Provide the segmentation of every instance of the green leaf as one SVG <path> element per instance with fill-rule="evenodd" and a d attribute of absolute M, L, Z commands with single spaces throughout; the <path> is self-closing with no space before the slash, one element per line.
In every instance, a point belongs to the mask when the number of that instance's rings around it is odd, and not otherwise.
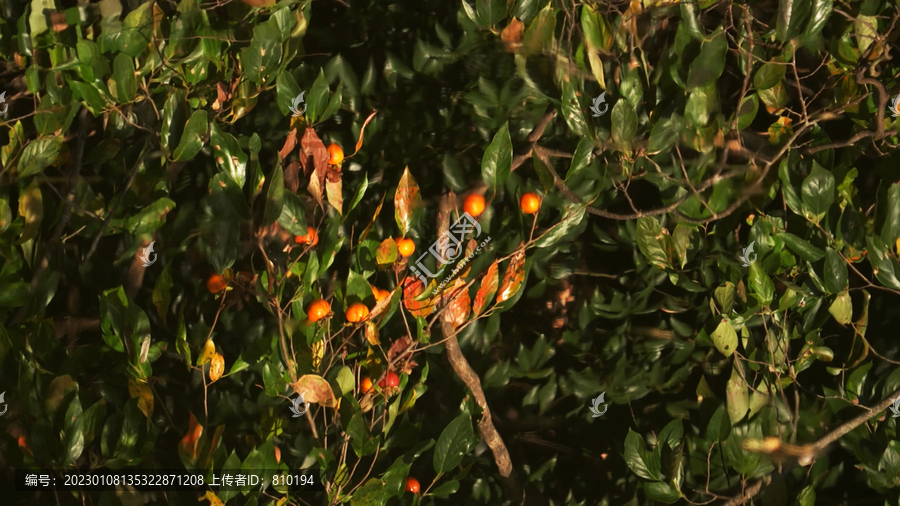
<path fill-rule="evenodd" d="M 290 192 L 283 192 L 283 201 L 280 215 L 277 223 L 294 236 L 298 235 L 303 236 L 307 235 L 307 225 L 303 203 L 298 196 Z"/>
<path fill-rule="evenodd" d="M 669 483 L 661 482 L 645 482 L 643 486 L 645 492 L 650 499 L 667 504 L 672 504 L 682 498 L 682 494 Z"/>
<path fill-rule="evenodd" d="M 350 501 L 350 506 L 384 506 L 386 499 L 385 483 L 377 478 L 370 478 L 365 484 L 354 492 Z"/>
<path fill-rule="evenodd" d="M 269 21 L 257 24 L 253 30 L 253 36 L 250 46 L 241 51 L 241 61 L 245 76 L 258 86 L 265 84 L 268 76 L 277 71 L 282 55 L 282 46 L 281 33 L 276 20 L 272 17 Z"/>
<path fill-rule="evenodd" d="M 882 226 L 880 235 L 885 244 L 890 244 L 900 238 L 900 183 L 894 183 L 888 188 L 886 202 L 878 204 L 885 206 L 884 212 L 885 218 L 884 223 Z"/>
<path fill-rule="evenodd" d="M 782 185 L 782 195 L 789 208 L 796 214 L 803 216 L 802 204 L 790 180 L 789 173 L 789 156 L 784 156 L 779 167 L 779 175 Z"/>
<path fill-rule="evenodd" d="M 649 480 L 658 480 L 660 469 L 657 461 L 655 468 L 651 468 L 652 462 L 647 462 L 643 438 L 636 432 L 629 428 L 625 443 L 625 450 L 624 457 L 629 468 L 637 475 L 641 478 Z"/>
<path fill-rule="evenodd" d="M 166 265 L 163 270 L 156 283 L 153 290 L 152 297 L 153 304 L 157 309 L 157 314 L 165 324 L 171 301 L 171 290 L 174 285 L 169 269 L 169 265 Z"/>
<path fill-rule="evenodd" d="M 733 366 L 732 374 L 726 386 L 726 402 L 728 415 L 730 420 L 733 425 L 741 421 L 749 410 L 749 402 L 748 385 L 738 371 L 738 365 Z"/>
<path fill-rule="evenodd" d="M 801 196 L 806 218 L 813 221 L 818 222 L 823 218 L 828 209 L 834 201 L 835 191 L 835 179 L 832 173 L 825 170 L 814 161 L 812 170 L 807 178 L 803 181 L 801 189 Z"/>
<path fill-rule="evenodd" d="M 62 439 L 62 443 L 64 451 L 61 467 L 66 468 L 77 460 L 81 455 L 84 449 L 85 443 L 85 437 L 83 431 L 82 407 L 79 399 L 76 394 L 70 403 L 66 412 Z"/>
<path fill-rule="evenodd" d="M 612 138 L 618 145 L 622 146 L 626 149 L 630 149 L 637 130 L 638 119 L 633 107 L 628 101 L 622 100 L 618 100 L 612 111 Z"/>
<path fill-rule="evenodd" d="M 19 159 L 18 168 L 19 179 L 41 173 L 46 168 L 52 164 L 57 158 L 59 154 L 59 150 L 63 143 L 63 137 L 59 135 L 53 135 L 55 136 L 43 137 L 28 143 Z"/>
<path fill-rule="evenodd" d="M 19 238 L 15 244 L 21 244 L 36 237 L 39 231 L 44 212 L 42 193 L 39 184 L 38 178 L 33 178 L 27 187 L 20 191 L 18 205 L 18 210 L 19 216 L 23 217 L 25 221 Z"/>
<path fill-rule="evenodd" d="M 706 436 L 709 440 L 721 442 L 727 440 L 731 433 L 732 425 L 726 410 L 726 406 L 720 404 L 707 425 Z"/>
<path fill-rule="evenodd" d="M 135 70 L 132 58 L 124 53 L 119 53 L 114 60 L 114 74 L 116 93 L 118 101 L 122 104 L 131 102 L 134 98 L 138 90 L 138 85 L 135 76 Z"/>
<path fill-rule="evenodd" d="M 449 472 L 458 466 L 467 452 L 477 443 L 477 439 L 473 431 L 470 417 L 467 413 L 463 413 L 452 421 L 444 430 L 439 437 L 435 449 L 433 465 L 436 472 L 441 473 Z"/>
<path fill-rule="evenodd" d="M 674 113 L 672 116 L 664 117 L 657 121 L 651 130 L 647 148 L 647 153 L 653 155 L 665 151 L 675 146 L 682 133 L 682 126 L 681 117 Z"/>
<path fill-rule="evenodd" d="M 759 300 L 761 305 L 768 305 L 772 302 L 774 294 L 774 285 L 771 279 L 759 262 L 754 262 L 749 269 L 749 283 L 751 290 Z"/>
<path fill-rule="evenodd" d="M 357 205 L 363 197 L 368 187 L 368 179 L 367 174 L 364 174 L 362 183 L 358 187 L 345 216 L 351 212 Z"/>
<path fill-rule="evenodd" d="M 845 325 L 851 322 L 852 314 L 852 302 L 848 292 L 846 290 L 838 295 L 837 296 L 829 308 L 829 312 L 841 325 Z"/>
<path fill-rule="evenodd" d="M 896 259 L 890 254 L 890 250 L 878 236 L 867 236 L 868 252 L 867 256 L 873 268 L 876 277 L 884 286 L 896 290 L 900 290 L 900 265 Z"/>
<path fill-rule="evenodd" d="M 833 8 L 833 0 L 812 0 L 811 13 L 810 19 L 804 32 L 804 37 L 811 37 L 819 34 L 822 30 L 828 18 L 831 16 Z M 812 496 L 814 502 L 815 494 L 813 491 Z M 805 503 L 800 506 L 806 506 Z"/>
<path fill-rule="evenodd" d="M 540 248 L 544 248 L 549 247 L 558 243 L 568 234 L 581 224 L 586 211 L 586 206 L 582 205 L 577 205 L 571 207 L 565 214 L 561 221 L 556 224 L 535 242 L 535 247 Z"/>
<path fill-rule="evenodd" d="M 186 161 L 192 159 L 201 149 L 204 143 L 203 139 L 206 135 L 208 128 L 207 112 L 201 108 L 194 112 L 186 123 L 182 137 L 174 153 L 174 161 Z"/>
<path fill-rule="evenodd" d="M 231 267 L 236 259 L 240 248 L 240 230 L 239 223 L 247 218 L 246 204 L 243 199 L 243 193 L 234 180 L 224 174 L 218 174 L 210 181 L 206 213 L 201 227 L 204 235 L 211 244 L 211 260 L 216 271 L 221 273 L 227 268 Z"/>
<path fill-rule="evenodd" d="M 725 286 L 720 287 L 715 290 L 714 295 L 715 299 L 722 314 L 730 315 L 734 307 L 734 301 L 735 289 L 734 284 L 730 282 L 726 282 Z M 732 353 L 736 346 L 736 341 L 734 346 L 731 347 Z"/>
<path fill-rule="evenodd" d="M 328 100 L 329 90 L 328 81 L 324 74 L 324 71 L 320 69 L 319 75 L 314 82 L 307 97 L 307 101 L 308 107 L 306 112 L 306 116 L 309 122 L 315 123 L 321 119 L 321 115 L 325 110 L 328 104 Z"/>
<path fill-rule="evenodd" d="M 810 262 L 816 262 L 826 256 L 824 251 L 814 246 L 807 241 L 791 233 L 781 233 L 776 235 L 776 238 L 781 239 L 790 249 L 796 253 L 803 259 Z"/>
<path fill-rule="evenodd" d="M 152 38 L 152 34 L 154 27 L 153 7 L 154 1 L 152 0 L 144 3 L 127 15 L 121 30 L 121 36 L 116 39 L 116 47 L 122 52 L 133 58 L 140 56 L 143 52 L 147 50 Z"/>
<path fill-rule="evenodd" d="M 809 18 L 811 7 L 811 0 L 779 0 L 779 8 L 777 17 L 775 34 L 778 41 L 783 42 L 787 42 L 800 34 L 806 23 Z"/>
<path fill-rule="evenodd" d="M 275 166 L 273 170 L 268 182 L 268 187 L 266 199 L 264 219 L 262 225 L 270 225 L 280 218 L 284 205 L 284 191 L 283 172 L 279 166 Z M 297 235 L 306 235 L 304 234 L 294 234 Z"/>
<path fill-rule="evenodd" d="M 210 139 L 210 144 L 213 148 L 216 161 L 219 170 L 227 174 L 242 188 L 246 180 L 246 173 L 247 169 L 248 155 L 242 151 L 236 139 L 230 134 L 221 130 L 215 121 L 211 124 Z"/>
<path fill-rule="evenodd" d="M 784 80 L 788 64 L 778 61 L 780 58 L 765 64 L 757 70 L 753 78 L 753 85 L 758 90 L 766 90 L 772 88 Z"/>
<path fill-rule="evenodd" d="M 727 40 L 722 30 L 715 34 L 707 41 L 702 44 L 700 53 L 691 64 L 687 84 L 688 91 L 698 88 L 703 88 L 715 83 L 723 73 L 728 45 Z"/>
<path fill-rule="evenodd" d="M 579 142 L 575 149 L 569 169 L 566 175 L 566 181 L 579 173 L 586 168 L 587 168 L 590 163 L 594 146 L 593 140 L 587 137 L 583 137 Z M 587 9 L 586 4 L 584 9 Z"/>
<path fill-rule="evenodd" d="M 440 485 L 428 493 L 427 495 L 432 497 L 445 498 L 457 492 L 460 486 L 460 484 L 458 480 L 453 479 Z"/>
<path fill-rule="evenodd" d="M 350 437 L 350 441 L 353 448 L 358 457 L 362 457 L 373 454 L 377 447 L 377 442 L 371 435 L 367 427 L 367 415 L 361 411 L 357 411 L 351 418 L 346 428 L 347 435 Z"/>
<path fill-rule="evenodd" d="M 736 349 L 738 344 L 738 336 L 731 323 L 727 320 L 723 319 L 711 335 L 713 342 L 718 350 L 727 357 L 730 357 Z"/>
<path fill-rule="evenodd" d="M 650 263 L 662 269 L 668 268 L 668 260 L 664 246 L 660 238 L 663 236 L 663 230 L 656 218 L 652 217 L 642 217 L 638 219 L 636 234 L 636 239 L 640 250 Z"/>
<path fill-rule="evenodd" d="M 347 280 L 346 298 L 348 301 L 355 298 L 361 301 L 372 296 L 372 290 L 368 281 L 361 275 L 350 269 Z"/>
<path fill-rule="evenodd" d="M 503 186 L 510 174 L 512 159 L 512 143 L 508 127 L 508 123 L 505 123 L 495 135 L 491 143 L 484 153 L 481 166 L 482 170 L 482 179 L 490 186 L 495 189 Z"/>
<path fill-rule="evenodd" d="M 187 331 L 184 319 L 184 305 L 182 305 L 179 314 L 178 330 L 176 337 L 176 350 L 184 359 L 189 370 L 192 364 L 190 347 L 187 342 Z"/>
<path fill-rule="evenodd" d="M 845 291 L 849 285 L 847 264 L 844 260 L 836 251 L 829 247 L 826 251 L 825 268 L 824 284 L 829 293 L 836 294 Z"/>

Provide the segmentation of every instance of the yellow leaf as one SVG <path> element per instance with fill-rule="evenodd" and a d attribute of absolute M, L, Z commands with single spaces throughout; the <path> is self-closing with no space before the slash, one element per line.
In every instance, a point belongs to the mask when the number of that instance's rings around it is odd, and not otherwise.
<path fill-rule="evenodd" d="M 336 399 L 331 386 L 328 381 L 318 375 L 310 374 L 301 377 L 296 383 L 292 383 L 291 386 L 295 392 L 303 396 L 304 401 L 308 403 L 318 403 L 325 407 L 332 407 L 336 406 Z"/>
<path fill-rule="evenodd" d="M 286 495 L 285 497 L 283 497 L 277 501 L 276 506 L 284 506 L 286 503 L 287 505 L 288 498 Z"/>
<path fill-rule="evenodd" d="M 897 252 L 898 256 L 900 256 L 900 238 L 898 238 L 895 243 L 895 248 Z"/>
<path fill-rule="evenodd" d="M 197 360 L 197 366 L 201 366 L 206 363 L 210 361 L 216 352 L 215 345 L 211 339 L 207 339 L 207 340 L 200 355 Z"/>
<path fill-rule="evenodd" d="M 311 347 L 313 359 L 313 368 L 317 370 L 324 356 L 325 346 L 324 340 L 321 340 L 314 343 L 312 343 Z"/>
<path fill-rule="evenodd" d="M 211 359 L 211 363 L 209 373 L 210 378 L 211 382 L 215 382 L 221 377 L 224 371 L 224 358 L 221 354 L 215 353 Z"/>
<path fill-rule="evenodd" d="M 373 346 L 377 346 L 380 342 L 377 327 L 373 322 L 367 322 L 365 330 L 365 337 L 369 344 Z"/>
<path fill-rule="evenodd" d="M 207 491 L 205 495 L 199 498 L 201 500 L 205 500 L 210 502 L 210 506 L 224 506 L 224 502 L 219 498 L 217 496 L 213 491 Z"/>
<path fill-rule="evenodd" d="M 150 418 L 153 412 L 154 406 L 154 396 L 151 388 L 145 383 L 140 383 L 136 380 L 130 378 L 128 381 L 128 387 L 131 398 L 138 398 L 138 408 L 144 413 L 146 417 Z"/>

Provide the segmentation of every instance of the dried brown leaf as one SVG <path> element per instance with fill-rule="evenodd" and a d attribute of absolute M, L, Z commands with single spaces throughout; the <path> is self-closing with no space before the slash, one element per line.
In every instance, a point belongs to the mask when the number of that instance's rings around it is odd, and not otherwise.
<path fill-rule="evenodd" d="M 282 160 L 286 160 L 289 154 L 295 149 L 297 142 L 297 130 L 292 129 L 287 136 L 283 145 L 283 146 L 279 152 L 279 154 Z"/>
<path fill-rule="evenodd" d="M 519 290 L 524 280 L 525 256 L 524 249 L 520 249 L 513 257 L 508 265 L 501 285 L 497 297 L 497 302 L 502 303 L 512 298 Z"/>
<path fill-rule="evenodd" d="M 514 17 L 511 21 L 510 24 L 501 31 L 501 38 L 507 52 L 514 53 L 518 52 L 522 42 L 525 26 L 523 22 Z"/>
<path fill-rule="evenodd" d="M 498 288 L 499 277 L 498 274 L 498 262 L 495 260 L 490 266 L 482 279 L 481 285 L 476 294 L 473 309 L 473 313 L 477 316 L 483 312 L 488 303 L 494 296 Z"/>
<path fill-rule="evenodd" d="M 284 169 L 283 176 L 285 188 L 296 194 L 300 184 L 299 179 L 299 171 L 301 167 L 300 163 L 294 160 Z"/>
<path fill-rule="evenodd" d="M 395 358 L 405 353 L 413 344 L 412 339 L 407 335 L 406 335 L 398 339 L 393 342 L 387 354 L 387 358 L 389 363 L 394 361 Z"/>
<path fill-rule="evenodd" d="M 349 155 L 351 156 L 355 155 L 359 151 L 363 144 L 364 134 L 365 128 L 374 117 L 377 111 L 373 110 L 365 121 L 360 130 L 360 135 L 354 151 L 353 155 Z"/>

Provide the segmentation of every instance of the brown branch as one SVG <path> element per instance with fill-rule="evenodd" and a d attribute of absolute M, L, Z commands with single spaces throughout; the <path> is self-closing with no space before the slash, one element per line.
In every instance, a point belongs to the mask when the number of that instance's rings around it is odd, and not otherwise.
<path fill-rule="evenodd" d="M 461 350 L 453 326 L 454 316 L 452 311 L 446 311 L 441 319 L 441 326 L 444 337 L 449 336 L 445 343 L 447 356 L 450 363 L 455 372 L 471 392 L 482 411 L 482 418 L 478 423 L 479 433 L 492 452 L 501 476 L 501 482 L 508 496 L 517 504 L 523 504 L 525 497 L 521 487 L 516 481 L 513 468 L 507 447 L 495 427 L 492 420 L 491 411 L 482 388 L 480 378 L 470 365 Z M 454 206 L 455 197 L 451 194 L 442 197 L 438 219 L 438 232 L 439 236 L 449 231 L 450 221 L 450 214 Z"/>
<path fill-rule="evenodd" d="M 516 155 L 513 159 L 510 171 L 512 172 L 522 165 L 531 155 L 533 150 L 549 124 L 556 115 L 556 109 L 551 106 L 544 114 L 533 129 L 529 134 L 526 140 L 528 144 L 525 150 Z"/>

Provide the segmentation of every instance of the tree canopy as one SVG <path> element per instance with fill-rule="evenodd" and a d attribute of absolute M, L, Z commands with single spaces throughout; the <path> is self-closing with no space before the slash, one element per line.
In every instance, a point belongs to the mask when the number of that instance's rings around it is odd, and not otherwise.
<path fill-rule="evenodd" d="M 499 0 L 333 0 L 101 0 L 4 2 L 0 17 L 0 357 L 0 470 L 12 491 L 15 470 L 146 470 L 311 472 L 321 491 L 298 491 L 283 487 L 143 492 L 123 483 L 104 490 L 17 489 L 11 504 L 153 505 L 566 505 L 900 505 L 900 345 L 895 336 L 900 320 L 900 134 L 900 68 L 893 59 L 900 9 L 884 1 L 780 0 L 770 2 Z"/>

